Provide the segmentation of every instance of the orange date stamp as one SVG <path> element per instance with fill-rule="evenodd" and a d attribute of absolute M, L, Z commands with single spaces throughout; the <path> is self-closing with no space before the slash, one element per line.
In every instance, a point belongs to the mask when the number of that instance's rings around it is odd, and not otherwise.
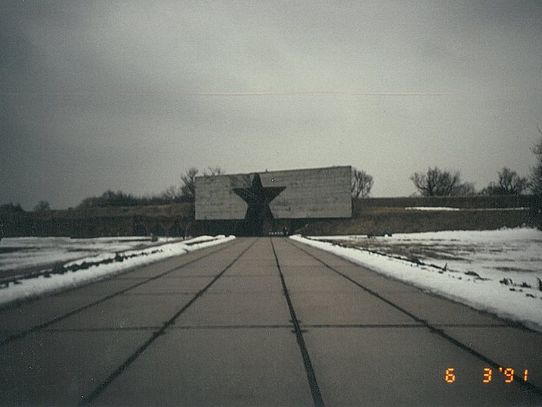
<path fill-rule="evenodd" d="M 481 383 L 488 384 L 495 380 L 502 380 L 506 384 L 510 384 L 514 382 L 514 380 L 519 379 L 525 382 L 528 382 L 529 373 L 528 368 L 517 372 L 513 367 L 499 367 L 497 370 L 489 367 L 484 367 L 481 373 Z M 450 367 L 445 370 L 443 378 L 446 383 L 452 384 L 456 382 L 458 375 L 456 368 Z M 500 376 L 496 373 L 500 373 Z"/>

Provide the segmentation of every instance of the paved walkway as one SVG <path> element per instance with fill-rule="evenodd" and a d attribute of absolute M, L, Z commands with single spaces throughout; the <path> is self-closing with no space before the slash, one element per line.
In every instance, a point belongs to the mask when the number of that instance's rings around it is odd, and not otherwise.
<path fill-rule="evenodd" d="M 129 272 L 112 279 L 42 299 L 0 313 L 0 404 L 60 405 L 93 404 L 100 405 L 329 405 L 489 405 L 542 404 L 542 335 L 512 326 L 504 321 L 375 274 L 335 256 L 283 238 L 240 238 L 224 245 L 202 250 Z M 515 369 L 515 376 L 501 374 L 498 367 Z M 522 379 L 526 368 L 528 372 L 527 383 Z"/>

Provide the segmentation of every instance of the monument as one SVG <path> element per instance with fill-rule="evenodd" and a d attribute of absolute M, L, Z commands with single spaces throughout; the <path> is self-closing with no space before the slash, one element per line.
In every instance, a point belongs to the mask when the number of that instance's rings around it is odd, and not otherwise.
<path fill-rule="evenodd" d="M 259 172 L 253 173 L 196 177 L 195 186 L 195 217 L 197 221 L 209 222 L 214 225 L 223 224 L 229 230 L 242 235 L 265 235 L 288 227 L 295 220 L 350 218 L 352 214 L 351 191 L 351 166 L 338 166 L 337 167 Z"/>

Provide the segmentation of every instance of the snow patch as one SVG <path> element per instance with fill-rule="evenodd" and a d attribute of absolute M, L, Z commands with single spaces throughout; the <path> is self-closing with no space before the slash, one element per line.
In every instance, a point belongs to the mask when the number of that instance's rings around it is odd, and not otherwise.
<path fill-rule="evenodd" d="M 110 252 L 118 252 L 131 249 L 142 248 L 169 242 L 167 238 L 159 238 L 157 242 L 152 242 L 150 237 L 105 237 L 88 239 L 63 237 L 34 237 L 4 238 L 0 240 L 0 278 L 3 271 L 9 271 L 33 268 L 45 267 L 57 262 L 63 262 L 97 255 L 105 251 Z M 168 239 L 173 241 L 177 241 L 180 239 Z"/>
<path fill-rule="evenodd" d="M 459 208 L 447 207 L 406 207 L 405 210 L 424 211 L 457 211 L 461 210 Z"/>
<path fill-rule="evenodd" d="M 417 211 L 522 211 L 530 209 L 529 207 L 521 207 L 499 208 L 467 208 L 445 207 L 405 207 L 404 210 Z"/>

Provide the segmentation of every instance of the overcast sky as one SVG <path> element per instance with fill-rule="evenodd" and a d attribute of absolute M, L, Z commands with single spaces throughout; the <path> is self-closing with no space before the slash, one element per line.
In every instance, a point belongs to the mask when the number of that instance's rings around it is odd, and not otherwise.
<path fill-rule="evenodd" d="M 404 196 L 415 192 L 409 176 L 430 166 L 460 170 L 464 179 L 481 188 L 496 177 L 497 171 L 505 165 L 526 176 L 535 159 L 530 149 L 540 138 L 536 125 L 542 125 L 542 1 L 354 1 L 350 2 L 284 1 L 91 1 L 1 0 L 0 11 L 0 203 L 19 202 L 29 210 L 41 199 L 48 200 L 55 209 L 78 205 L 82 198 L 112 189 L 139 194 L 160 192 L 178 181 L 180 173 L 190 167 L 222 166 L 229 173 L 351 164 L 374 175 L 373 196 Z"/>

